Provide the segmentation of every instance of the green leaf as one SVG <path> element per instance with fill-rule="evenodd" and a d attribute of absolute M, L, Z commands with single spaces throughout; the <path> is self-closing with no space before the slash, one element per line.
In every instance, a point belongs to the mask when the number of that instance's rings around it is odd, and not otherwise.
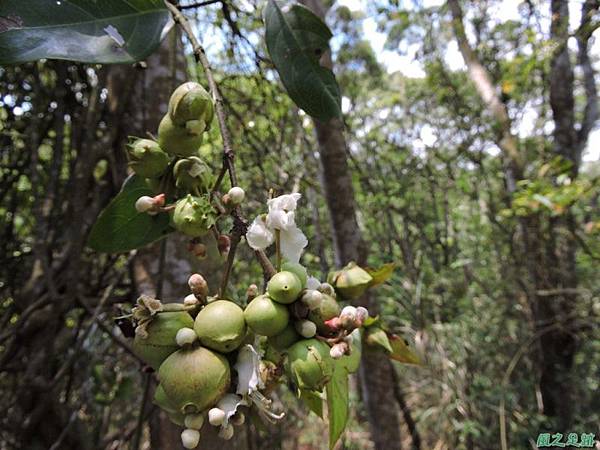
<path fill-rule="evenodd" d="M 422 363 L 416 354 L 409 348 L 407 344 L 401 336 L 395 335 L 391 335 L 389 338 L 389 342 L 391 346 L 392 350 L 391 354 L 388 357 L 392 359 L 400 362 L 409 364 L 422 365 Z"/>
<path fill-rule="evenodd" d="M 381 328 L 376 326 L 371 327 L 366 329 L 366 342 L 368 345 L 381 347 L 389 353 L 393 353 L 393 349 L 391 345 L 388 337 L 385 331 Z"/>
<path fill-rule="evenodd" d="M 274 0 L 269 0 L 264 13 L 264 18 L 266 30 L 266 42 L 269 53 L 274 64 L 289 95 L 295 103 L 307 113 L 315 118 L 325 121 L 335 117 L 341 117 L 341 93 L 333 72 L 329 69 L 321 66 L 319 62 L 321 55 L 330 49 L 328 43 L 333 35 L 325 23 L 307 8 L 298 4 L 293 4 L 283 12 Z"/>
<path fill-rule="evenodd" d="M 71 60 L 92 63 L 131 63 L 145 58 L 155 50 L 171 25 L 170 14 L 162 0 L 105 0 L 101 1 L 79 0 L 3 0 L 0 4 L 0 64 L 22 63 L 44 58 Z"/>
<path fill-rule="evenodd" d="M 393 272 L 396 267 L 396 263 L 387 263 L 376 269 L 372 268 L 365 268 L 365 269 L 373 279 L 369 284 L 369 287 L 373 287 L 382 284 L 386 281 L 392 276 Z"/>
<path fill-rule="evenodd" d="M 300 389 L 300 397 L 305 403 L 309 409 L 319 417 L 323 418 L 323 400 L 319 393 L 303 389 Z"/>
<path fill-rule="evenodd" d="M 167 235 L 172 230 L 169 224 L 169 216 L 166 212 L 152 216 L 145 213 L 139 213 L 135 208 L 135 203 L 138 198 L 144 195 L 153 196 L 153 192 L 142 178 L 132 174 L 125 182 L 119 193 L 100 214 L 90 233 L 88 244 L 93 250 L 112 253 L 128 251 L 142 247 Z"/>
<path fill-rule="evenodd" d="M 372 327 L 379 324 L 380 322 L 380 320 L 379 316 L 373 316 L 375 317 L 368 316 L 363 325 L 363 328 L 367 328 Z"/>
<path fill-rule="evenodd" d="M 332 377 L 326 386 L 328 412 L 329 430 L 329 446 L 332 450 L 345 428 L 348 420 L 349 412 L 348 374 L 345 368 L 340 364 L 334 364 L 334 369 Z"/>

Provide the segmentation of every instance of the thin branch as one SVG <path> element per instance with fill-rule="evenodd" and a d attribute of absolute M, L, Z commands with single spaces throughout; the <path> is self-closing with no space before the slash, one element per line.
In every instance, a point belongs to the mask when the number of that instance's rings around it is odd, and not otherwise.
<path fill-rule="evenodd" d="M 206 6 L 217 3 L 224 3 L 224 0 L 208 0 L 206 1 L 200 2 L 188 5 L 179 6 L 179 9 L 183 10 L 197 8 Z"/>

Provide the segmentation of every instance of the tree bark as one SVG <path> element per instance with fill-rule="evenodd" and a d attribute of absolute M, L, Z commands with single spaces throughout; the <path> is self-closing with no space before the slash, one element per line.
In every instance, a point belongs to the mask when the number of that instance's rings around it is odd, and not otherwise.
<path fill-rule="evenodd" d="M 352 261 L 365 265 L 367 257 L 367 249 L 356 218 L 356 204 L 351 175 L 347 159 L 347 149 L 343 123 L 338 119 L 323 122 L 315 119 L 314 122 L 319 148 L 321 168 L 321 179 L 330 216 L 335 253 L 335 264 L 339 267 Z M 377 450 L 401 449 L 400 422 L 398 407 L 393 396 L 394 377 L 392 364 L 383 354 L 365 346 L 363 353 L 363 360 L 359 374 L 363 401 L 365 402 L 372 439 Z M 303 3 L 323 19 L 327 10 L 320 0 L 304 0 Z M 359 300 L 373 314 L 377 314 L 377 309 L 372 297 L 368 294 Z M 331 68 L 333 64 L 328 54 L 321 60 L 325 66 Z"/>

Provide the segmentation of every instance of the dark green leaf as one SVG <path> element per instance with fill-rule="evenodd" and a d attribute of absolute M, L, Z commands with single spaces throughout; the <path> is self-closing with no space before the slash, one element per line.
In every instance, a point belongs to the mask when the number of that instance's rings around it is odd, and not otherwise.
<path fill-rule="evenodd" d="M 321 120 L 328 120 L 334 117 L 341 117 L 341 96 L 339 87 L 331 70 L 321 66 L 319 62 L 321 55 L 329 50 L 329 41 L 332 35 L 326 24 L 306 7 L 294 4 L 284 12 L 273 0 L 269 0 L 265 9 L 264 18 L 266 30 L 266 42 L 269 53 L 274 64 L 289 95 L 296 104 L 310 115 Z"/>
<path fill-rule="evenodd" d="M 105 0 L 101 1 L 79 0 L 3 0 L 0 4 L 0 64 L 20 63 L 45 58 L 70 60 L 94 63 L 129 63 L 145 58 L 157 48 L 162 38 L 170 26 L 170 14 L 162 0 Z"/>
<path fill-rule="evenodd" d="M 334 370 L 332 378 L 326 386 L 328 412 L 329 430 L 329 446 L 332 450 L 345 428 L 348 420 L 349 412 L 348 374 L 345 368 L 340 364 L 334 364 Z"/>
<path fill-rule="evenodd" d="M 163 213 L 153 216 L 143 213 L 138 213 L 135 208 L 135 203 L 138 198 L 144 195 L 155 195 L 143 179 L 134 175 L 126 180 L 121 191 L 100 214 L 91 231 L 87 244 L 96 251 L 114 253 L 127 251 L 142 247 L 159 239 L 172 231 L 169 225 L 169 217 L 167 213 Z"/>
<path fill-rule="evenodd" d="M 304 401 L 308 408 L 318 416 L 323 418 L 323 400 L 319 394 L 315 392 L 302 389 L 300 392 L 300 398 Z"/>
<path fill-rule="evenodd" d="M 394 353 L 387 335 L 385 331 L 379 327 L 374 326 L 369 328 L 365 331 L 366 335 L 366 342 L 368 345 L 381 347 L 390 353 Z"/>
<path fill-rule="evenodd" d="M 377 269 L 369 268 L 364 268 L 370 274 L 373 279 L 369 284 L 369 287 L 373 287 L 382 284 L 386 281 L 391 277 L 396 266 L 395 263 L 388 263 L 383 265 Z"/>

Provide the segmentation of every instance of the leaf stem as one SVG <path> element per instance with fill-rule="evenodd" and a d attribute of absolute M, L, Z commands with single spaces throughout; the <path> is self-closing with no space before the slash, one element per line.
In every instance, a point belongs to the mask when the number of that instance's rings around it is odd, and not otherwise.
<path fill-rule="evenodd" d="M 279 229 L 275 229 L 275 233 L 276 253 L 276 266 L 277 272 L 281 271 L 281 240 L 280 231 Z"/>

